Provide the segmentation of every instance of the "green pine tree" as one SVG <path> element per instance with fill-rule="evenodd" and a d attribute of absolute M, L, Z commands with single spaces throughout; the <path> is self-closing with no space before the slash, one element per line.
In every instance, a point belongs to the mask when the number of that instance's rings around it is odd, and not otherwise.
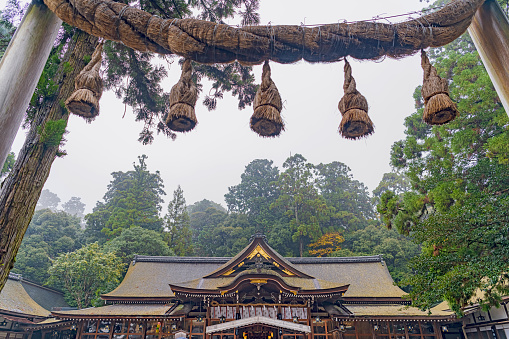
<path fill-rule="evenodd" d="M 423 123 L 421 117 L 423 106 L 419 87 L 415 93 L 417 111 L 405 120 L 407 138 L 395 143 L 392 148 L 391 163 L 394 168 L 401 171 L 410 181 L 412 190 L 401 194 L 389 190 L 382 194 L 377 208 L 386 224 L 395 227 L 400 233 L 409 234 L 424 247 L 422 254 L 412 261 L 414 276 L 405 281 L 412 286 L 410 296 L 416 306 L 426 310 L 445 298 L 456 312 L 461 313 L 461 308 L 471 302 L 480 302 L 486 305 L 497 305 L 502 295 L 509 293 L 508 282 L 509 238 L 509 169 L 506 163 L 509 137 L 509 119 L 498 97 L 470 38 L 465 35 L 453 43 L 430 51 L 429 56 L 441 76 L 450 79 L 450 95 L 458 104 L 460 115 L 456 120 L 446 125 L 432 127 Z M 479 291 L 479 300 L 470 299 Z"/>

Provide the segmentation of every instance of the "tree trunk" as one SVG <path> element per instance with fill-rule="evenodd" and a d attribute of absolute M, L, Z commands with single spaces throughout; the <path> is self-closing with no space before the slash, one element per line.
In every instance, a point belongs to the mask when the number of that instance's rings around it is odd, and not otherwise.
<path fill-rule="evenodd" d="M 10 270 L 14 264 L 16 255 L 33 214 L 42 189 L 48 177 L 51 166 L 57 155 L 59 147 L 45 145 L 40 139 L 39 131 L 44 129 L 46 123 L 62 119 L 67 122 L 69 115 L 63 104 L 74 89 L 74 79 L 85 65 L 84 56 L 91 55 L 97 43 L 98 39 L 78 30 L 68 42 L 66 53 L 62 59 L 57 72 L 53 80 L 59 87 L 55 94 L 50 98 L 38 109 L 13 169 L 0 188 L 0 292 L 5 284 Z"/>

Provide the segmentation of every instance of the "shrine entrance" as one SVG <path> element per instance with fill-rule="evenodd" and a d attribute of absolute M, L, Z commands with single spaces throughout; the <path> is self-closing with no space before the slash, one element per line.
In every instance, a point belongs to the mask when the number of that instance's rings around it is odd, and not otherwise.
<path fill-rule="evenodd" d="M 230 335 L 229 337 L 232 337 L 236 339 L 306 339 L 305 333 L 285 328 L 271 326 L 269 325 L 257 323 L 258 324 L 252 324 L 247 326 L 239 327 L 230 330 L 222 331 L 218 333 L 213 333 L 211 336 L 212 339 L 222 339 L 226 337 L 224 332 L 233 332 L 234 336 Z"/>
<path fill-rule="evenodd" d="M 227 322 L 209 326 L 206 329 L 206 333 L 211 335 L 211 339 L 223 339 L 225 333 L 231 333 L 235 335 L 225 339 L 305 339 L 305 334 L 311 332 L 311 328 L 308 326 L 303 324 L 260 316 L 254 316 L 256 317 L 251 317 Z"/>
<path fill-rule="evenodd" d="M 239 338 L 244 339 L 277 339 L 279 336 L 279 329 L 269 326 L 261 324 L 255 324 L 238 329 Z"/>

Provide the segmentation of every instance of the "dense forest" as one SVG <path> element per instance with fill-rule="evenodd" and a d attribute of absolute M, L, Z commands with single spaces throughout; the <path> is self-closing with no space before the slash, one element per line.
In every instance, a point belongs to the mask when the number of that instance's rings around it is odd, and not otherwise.
<path fill-rule="evenodd" d="M 393 230 L 387 230 L 376 217 L 375 205 L 379 196 L 394 185 L 395 174 L 386 175 L 372 198 L 363 184 L 354 179 L 350 170 L 344 163 L 310 164 L 300 153 L 287 158 L 280 170 L 268 159 L 257 159 L 247 164 L 238 184 L 229 188 L 224 202 L 200 201 L 188 205 L 179 185 L 163 212 L 164 185 L 159 173 L 147 171 L 147 156 L 141 155 L 128 172 L 114 172 L 102 200 L 98 201 L 92 212 L 83 216 L 85 206 L 77 196 L 62 204 L 58 196 L 45 188 L 42 193 L 22 244 L 13 271 L 31 280 L 63 289 L 71 304 L 81 307 L 97 304 L 99 295 L 114 287 L 121 279 L 134 255 L 220 256 L 224 257 L 233 256 L 248 244 L 249 239 L 255 232 L 264 232 L 271 246 L 285 256 L 349 256 L 382 254 L 395 280 L 400 281 L 411 276 L 406 263 L 420 252 L 420 247 L 409 239 Z M 86 288 L 77 282 L 89 275 L 99 275 Z M 399 189 L 406 189 L 409 185 L 402 185 Z"/>

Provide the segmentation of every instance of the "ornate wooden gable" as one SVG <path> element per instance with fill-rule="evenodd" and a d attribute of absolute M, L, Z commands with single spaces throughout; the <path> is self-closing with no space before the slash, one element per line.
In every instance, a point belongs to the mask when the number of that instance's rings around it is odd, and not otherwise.
<path fill-rule="evenodd" d="M 209 296 L 231 296 L 241 301 L 268 302 L 277 302 L 286 297 L 302 296 L 334 295 L 341 296 L 348 288 L 348 284 L 341 284 L 317 279 L 298 269 L 269 246 L 263 235 L 257 234 L 251 240 L 250 244 L 243 249 L 239 254 L 211 273 L 199 279 L 177 284 L 169 284 L 174 294 L 188 297 Z"/>
<path fill-rule="evenodd" d="M 267 244 L 265 236 L 260 234 L 255 234 L 252 239 L 249 245 L 245 248 L 236 256 L 224 265 L 208 275 L 204 278 L 214 278 L 235 276 L 244 271 L 253 269 L 262 270 L 270 270 L 284 277 L 293 277 L 313 279 L 313 277 L 297 269 L 289 262 L 281 256 Z"/>

